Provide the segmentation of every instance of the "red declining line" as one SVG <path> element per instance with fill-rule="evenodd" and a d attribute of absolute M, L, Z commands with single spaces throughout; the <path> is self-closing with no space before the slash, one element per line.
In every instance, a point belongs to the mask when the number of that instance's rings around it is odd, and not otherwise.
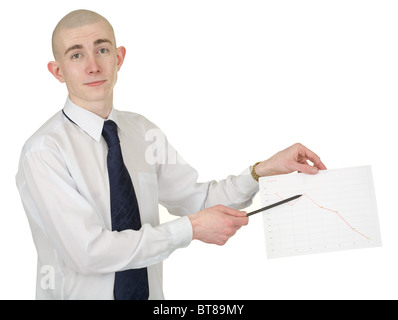
<path fill-rule="evenodd" d="M 333 212 L 352 230 L 354 231 L 363 237 L 369 240 L 370 238 L 366 236 L 351 226 L 338 212 L 338 211 L 323 207 L 316 202 L 306 194 L 303 194 L 302 197 L 298 198 L 298 199 L 291 203 L 288 203 L 288 205 L 292 207 L 304 196 L 314 203 L 317 206 L 321 209 Z M 279 194 L 275 193 L 276 196 L 283 200 L 285 200 Z"/>

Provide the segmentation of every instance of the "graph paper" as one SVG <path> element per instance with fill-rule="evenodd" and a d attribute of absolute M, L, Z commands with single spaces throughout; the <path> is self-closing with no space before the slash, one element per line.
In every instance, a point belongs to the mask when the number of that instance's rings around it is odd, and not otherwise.
<path fill-rule="evenodd" d="M 303 194 L 300 198 L 264 212 L 263 217 L 267 254 L 267 258 L 274 258 L 316 253 L 381 246 L 381 240 L 376 200 L 371 168 L 370 166 L 359 167 L 320 171 L 317 175 L 308 175 L 300 173 L 260 178 L 260 190 L 262 205 L 266 206 L 298 194 Z"/>

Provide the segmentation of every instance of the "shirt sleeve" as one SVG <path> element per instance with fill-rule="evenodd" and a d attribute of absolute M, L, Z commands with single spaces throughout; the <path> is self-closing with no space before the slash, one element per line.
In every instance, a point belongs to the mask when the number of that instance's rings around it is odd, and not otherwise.
<path fill-rule="evenodd" d="M 21 158 L 16 180 L 23 204 L 29 220 L 37 249 L 44 248 L 53 248 L 62 262 L 75 271 L 83 274 L 106 273 L 147 266 L 158 263 L 165 259 L 176 249 L 187 246 L 192 239 L 192 229 L 189 219 L 185 217 L 154 227 L 145 223 L 139 231 L 127 230 L 120 232 L 108 230 L 105 226 L 100 214 L 80 195 L 76 185 L 70 174 L 60 154 L 52 148 L 41 148 L 26 153 Z"/>

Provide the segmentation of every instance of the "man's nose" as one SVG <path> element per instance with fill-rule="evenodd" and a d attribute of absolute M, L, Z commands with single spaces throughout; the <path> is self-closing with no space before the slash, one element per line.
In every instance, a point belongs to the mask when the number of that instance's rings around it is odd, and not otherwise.
<path fill-rule="evenodd" d="M 99 73 L 101 72 L 99 63 L 98 62 L 95 56 L 90 56 L 87 61 L 87 65 L 86 70 L 88 74 L 94 74 Z"/>

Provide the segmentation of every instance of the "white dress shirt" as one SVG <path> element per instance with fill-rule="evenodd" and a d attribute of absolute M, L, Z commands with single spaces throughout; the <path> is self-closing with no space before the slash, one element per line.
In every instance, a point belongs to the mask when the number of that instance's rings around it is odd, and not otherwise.
<path fill-rule="evenodd" d="M 101 134 L 104 120 L 93 113 L 74 105 L 68 97 L 64 108 L 47 121 L 25 144 L 22 151 L 16 181 L 30 225 L 38 255 L 36 299 L 113 299 L 114 272 L 132 268 L 148 267 L 150 299 L 164 299 L 162 285 L 162 263 L 174 250 L 188 246 L 192 239 L 192 227 L 187 215 L 197 212 L 207 207 L 220 204 L 239 209 L 249 206 L 259 185 L 251 176 L 248 167 L 240 176 L 229 176 L 226 180 L 197 183 L 198 173 L 182 160 L 158 128 L 141 115 L 112 109 L 109 118 L 117 123 L 124 161 L 133 181 L 139 204 L 142 226 L 139 231 L 127 230 L 121 232 L 111 231 L 110 195 L 106 160 L 108 148 Z M 182 217 L 163 224 L 159 223 L 159 203 L 166 207 L 171 213 Z"/>

